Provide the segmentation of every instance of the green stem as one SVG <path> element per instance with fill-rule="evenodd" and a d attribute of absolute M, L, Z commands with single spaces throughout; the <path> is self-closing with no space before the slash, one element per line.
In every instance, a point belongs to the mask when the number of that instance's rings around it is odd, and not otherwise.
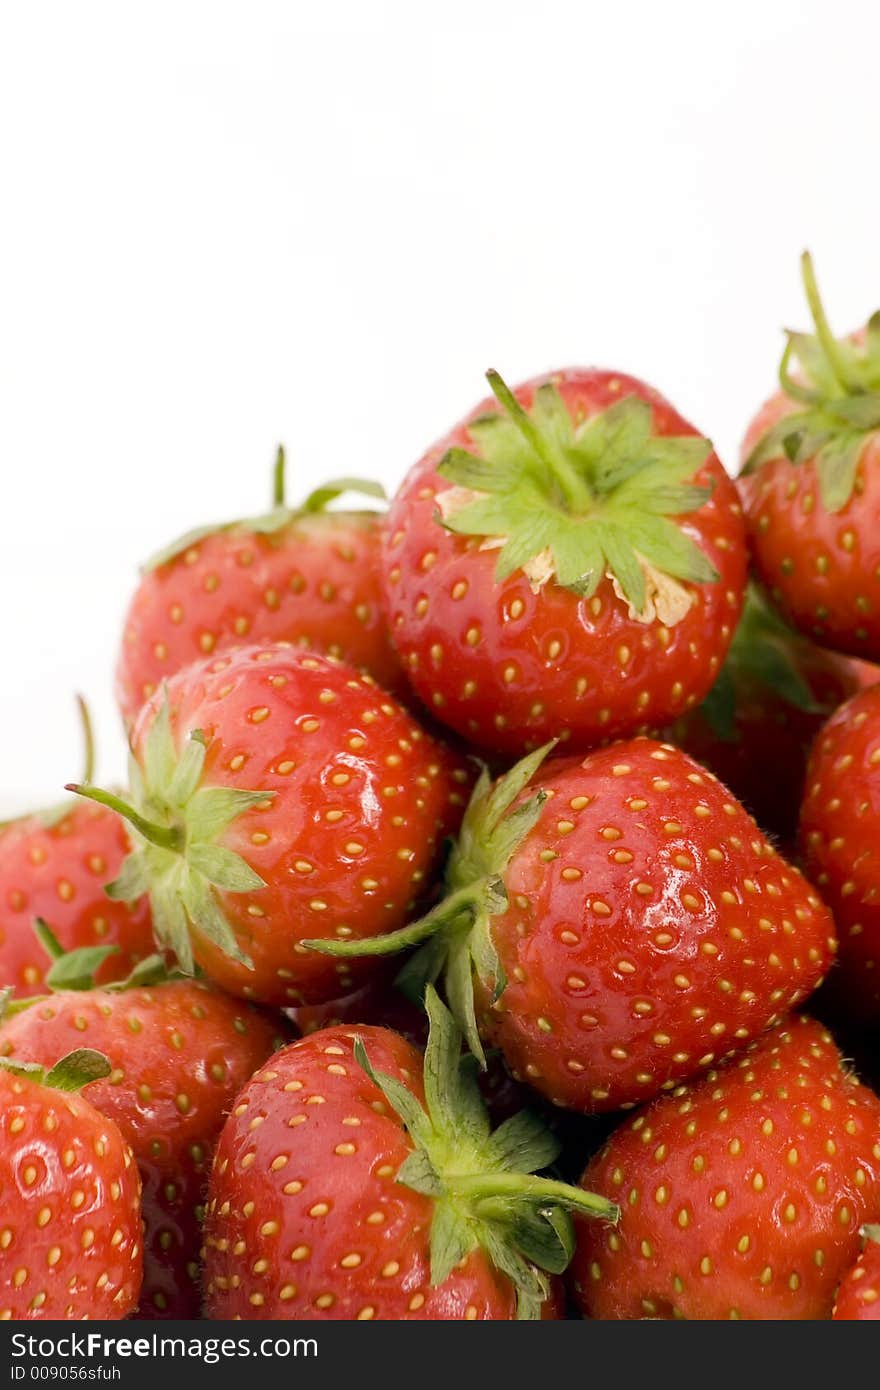
<path fill-rule="evenodd" d="M 778 372 L 779 383 L 784 393 L 791 399 L 812 407 L 817 405 L 821 399 L 819 393 L 808 388 L 791 376 L 789 369 L 789 365 L 794 354 L 793 344 L 789 338 L 783 353 Z"/>
<path fill-rule="evenodd" d="M 452 893 L 421 919 L 396 931 L 370 938 L 346 941 L 325 939 L 311 939 L 301 942 L 306 947 L 337 958 L 353 958 L 392 955 L 421 943 L 450 927 L 466 913 L 476 917 L 483 886 L 481 882 L 476 884 L 472 883 Z"/>
<path fill-rule="evenodd" d="M 455 1196 L 479 1200 L 510 1196 L 532 1200 L 549 1205 L 554 1204 L 589 1216 L 602 1218 L 615 1223 L 619 1218 L 620 1212 L 616 1204 L 598 1195 L 556 1180 L 525 1174 L 495 1173 L 449 1178 L 445 1180 L 448 1188 Z"/>
<path fill-rule="evenodd" d="M 817 284 L 811 256 L 808 251 L 804 251 L 801 258 L 802 281 L 816 332 L 830 367 L 842 390 L 848 393 L 857 393 L 861 386 L 850 378 L 837 341 L 834 336 L 824 310 Z"/>
<path fill-rule="evenodd" d="M 584 510 L 593 501 L 577 472 L 561 454 L 558 450 L 549 448 L 546 440 L 529 413 L 525 410 L 496 370 L 490 369 L 486 374 L 491 389 L 497 400 L 559 485 L 570 508 L 574 511 Z"/>
<path fill-rule="evenodd" d="M 285 504 L 285 493 L 286 489 L 285 478 L 286 460 L 284 446 L 279 444 L 273 471 L 273 491 L 272 496 L 273 508 L 283 508 Z"/>
<path fill-rule="evenodd" d="M 86 702 L 82 694 L 77 694 L 76 698 L 83 737 L 84 755 L 84 763 L 82 779 L 83 784 L 90 784 L 94 776 L 95 753 L 95 747 L 93 729 L 89 710 Z"/>
<path fill-rule="evenodd" d="M 43 917 L 36 916 L 33 923 L 33 929 L 38 941 L 52 961 L 56 961 L 64 956 L 65 952 L 63 947 Z"/>
<path fill-rule="evenodd" d="M 64 789 L 112 809 L 125 819 L 149 842 L 159 847 L 179 852 L 183 849 L 184 839 L 183 831 L 178 827 L 164 827 L 148 820 L 140 815 L 136 810 L 118 796 L 102 789 L 76 784 L 67 784 Z"/>

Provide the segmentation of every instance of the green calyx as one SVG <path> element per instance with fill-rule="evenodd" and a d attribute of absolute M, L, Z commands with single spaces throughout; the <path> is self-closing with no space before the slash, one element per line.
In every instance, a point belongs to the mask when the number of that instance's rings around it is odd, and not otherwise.
<path fill-rule="evenodd" d="M 631 394 L 580 424 L 573 421 L 554 383 L 538 387 L 531 410 L 526 411 L 496 372 L 486 374 L 501 409 L 468 425 L 477 452 L 453 448 L 442 459 L 437 472 L 454 486 L 437 496 L 440 523 L 457 534 L 483 537 L 483 548 L 499 550 L 495 576 L 501 580 L 521 568 L 536 591 L 551 580 L 583 597 L 589 597 L 607 575 L 636 618 L 677 623 L 694 599 L 686 586 L 714 582 L 719 576 L 707 557 L 675 520 L 699 510 L 711 496 L 711 486 L 692 481 L 711 451 L 710 442 L 697 436 L 657 437 L 652 433 L 652 406 Z"/>
<path fill-rule="evenodd" d="M 272 473 L 272 505 L 269 511 L 255 517 L 210 525 L 192 529 L 155 553 L 141 567 L 141 572 L 146 573 L 167 563 L 209 536 L 240 528 L 259 535 L 272 535 L 282 530 L 293 521 L 326 510 L 330 504 L 344 494 L 351 492 L 383 502 L 387 499 L 385 490 L 378 482 L 350 477 L 333 479 L 312 490 L 298 507 L 290 508 L 285 501 L 286 456 L 283 447 L 279 445 Z"/>
<path fill-rule="evenodd" d="M 716 682 L 700 706 L 700 711 L 715 734 L 722 742 L 737 742 L 735 719 L 738 684 L 745 681 L 773 692 L 792 708 L 813 714 L 832 713 L 817 703 L 797 661 L 797 652 L 805 646 L 802 638 L 785 624 L 765 600 L 754 584 L 749 585 L 742 616 L 723 667 Z"/>
<path fill-rule="evenodd" d="M 245 859 L 217 842 L 223 831 L 244 812 L 272 801 L 274 793 L 200 785 L 206 751 L 205 739 L 198 730 L 191 733 L 180 755 L 176 750 L 170 724 L 170 712 L 167 694 L 145 739 L 143 768 L 133 757 L 130 762 L 130 801 L 102 789 L 71 784 L 68 789 L 115 811 L 128 822 L 134 849 L 124 862 L 119 877 L 105 888 L 110 897 L 131 902 L 149 893 L 155 935 L 160 946 L 172 952 L 182 972 L 195 972 L 190 932 L 197 933 L 244 966 L 251 967 L 218 900 L 216 890 L 228 893 L 252 893 L 266 885 Z"/>
<path fill-rule="evenodd" d="M 875 312 L 867 323 L 864 344 L 833 336 L 821 301 L 810 255 L 804 251 L 801 260 L 802 279 L 815 331 L 812 335 L 789 331 L 778 374 L 783 392 L 801 408 L 788 415 L 762 437 L 748 459 L 743 472 L 751 473 L 767 460 L 783 456 L 797 464 L 815 460 L 822 503 L 831 514 L 843 509 L 853 493 L 861 454 L 869 437 L 880 429 L 880 311 Z M 796 375 L 791 372 L 794 360 L 799 369 Z"/>
<path fill-rule="evenodd" d="M 104 1054 L 93 1049 L 82 1048 L 72 1051 L 48 1069 L 36 1063 L 20 1061 L 11 1056 L 0 1056 L 0 1069 L 4 1070 L 57 1090 L 75 1093 L 91 1082 L 108 1076 L 111 1071 L 110 1063 Z M 20 1011 L 14 1005 L 29 1006 L 39 1001 L 32 999 L 11 1002 L 8 991 L 4 991 L 0 997 L 0 1023 Z"/>
<path fill-rule="evenodd" d="M 511 810 L 555 745 L 551 742 L 523 759 L 494 784 L 484 768 L 473 792 L 447 866 L 446 879 L 447 894 L 437 906 L 423 918 L 392 933 L 359 941 L 306 940 L 304 946 L 338 957 L 387 956 L 415 946 L 421 947 L 399 974 L 397 983 L 409 996 L 420 999 L 426 986 L 443 974 L 448 1002 L 475 1058 L 485 1067 L 485 1055 L 477 1026 L 474 995 L 474 972 L 492 989 L 495 1000 L 502 994 L 507 982 L 491 936 L 491 917 L 504 912 L 509 902 L 503 875 L 514 853 L 538 821 L 547 794 L 539 788 Z"/>
<path fill-rule="evenodd" d="M 169 969 L 163 957 L 158 953 L 150 955 L 137 963 L 126 978 L 100 985 L 96 981 L 96 973 L 107 959 L 120 953 L 117 945 L 86 947 L 66 951 L 43 918 L 36 918 L 34 924 L 35 934 L 52 962 L 44 980 L 50 991 L 88 991 L 99 988 L 109 992 L 118 992 L 165 983 L 183 977 L 181 972 Z M 17 1002 L 25 1006 L 34 1001 L 27 999 Z"/>
<path fill-rule="evenodd" d="M 355 1057 L 404 1124 L 415 1147 L 397 1173 L 397 1181 L 434 1200 L 430 1239 L 431 1283 L 440 1286 L 473 1250 L 482 1249 L 500 1272 L 509 1277 L 517 1292 L 518 1318 L 540 1319 L 542 1305 L 550 1295 L 548 1276 L 564 1272 L 575 1249 L 571 1213 L 616 1222 L 620 1212 L 613 1203 L 597 1195 L 534 1173 L 551 1165 L 559 1152 L 558 1142 L 533 1113 L 525 1111 L 506 1121 L 492 1134 L 471 1058 L 461 1054 L 462 1035 L 431 985 L 424 996 L 430 1025 L 424 1063 L 425 1106 L 401 1081 L 373 1070 L 361 1038 L 355 1041 Z"/>

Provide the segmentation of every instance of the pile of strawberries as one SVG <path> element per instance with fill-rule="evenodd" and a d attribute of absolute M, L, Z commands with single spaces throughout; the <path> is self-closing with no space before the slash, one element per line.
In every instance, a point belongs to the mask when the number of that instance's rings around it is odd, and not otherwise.
<path fill-rule="evenodd" d="M 343 477 L 289 508 L 279 453 L 271 510 L 257 518 L 192 531 L 145 566 L 125 623 L 116 687 L 132 750 L 127 788 L 100 789 L 89 771 L 63 804 L 0 828 L 0 1318 L 387 1319 L 860 1319 L 880 1316 L 880 1097 L 852 1069 L 880 1080 L 880 610 L 880 313 L 846 339 L 832 336 L 807 256 L 802 265 L 814 332 L 788 334 L 777 391 L 748 428 L 736 483 L 700 434 L 654 389 L 617 371 L 568 369 L 511 388 L 490 371 L 491 395 L 415 464 L 385 511 L 331 507 L 346 492 L 377 496 L 375 486 Z"/>

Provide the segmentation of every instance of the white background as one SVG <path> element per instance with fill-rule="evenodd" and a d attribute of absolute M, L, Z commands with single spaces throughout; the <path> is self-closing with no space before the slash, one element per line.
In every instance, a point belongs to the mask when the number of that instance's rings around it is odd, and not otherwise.
<path fill-rule="evenodd" d="M 260 510 L 276 441 L 284 440 L 305 485 L 328 473 L 361 472 L 393 485 L 413 458 L 481 395 L 483 369 L 493 364 L 512 380 L 556 365 L 599 362 L 651 378 L 732 460 L 746 419 L 772 384 L 783 322 L 803 321 L 796 261 L 803 244 L 813 248 L 834 324 L 847 329 L 880 303 L 878 143 L 880 12 L 874 0 L 740 0 L 734 7 L 701 3 L 414 3 L 58 3 L 29 1 L 0 9 L 0 461 L 2 473 L 0 805 L 52 795 L 80 766 L 72 691 L 85 690 L 98 712 L 105 778 L 124 766 L 110 683 L 120 623 L 139 559 L 189 525 Z"/>

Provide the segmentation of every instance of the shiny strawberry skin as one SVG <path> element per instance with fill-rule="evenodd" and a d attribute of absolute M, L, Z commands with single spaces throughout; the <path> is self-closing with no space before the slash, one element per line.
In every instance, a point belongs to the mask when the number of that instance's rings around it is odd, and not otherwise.
<path fill-rule="evenodd" d="M 755 571 L 782 612 L 792 624 L 821 645 L 871 661 L 880 661 L 880 533 L 876 524 L 880 506 L 880 436 L 874 434 L 865 443 L 852 496 L 841 510 L 832 514 L 821 503 L 815 462 L 793 463 L 784 457 L 772 458 L 738 480 Z M 764 405 L 746 434 L 741 455 L 746 459 L 762 435 L 795 408 L 789 399 L 780 392 Z"/>
<path fill-rule="evenodd" d="M 602 1319 L 672 1318 L 813 1320 L 830 1318 L 836 1285 L 859 1251 L 861 1224 L 880 1204 L 880 1099 L 851 1076 L 834 1042 L 817 1021 L 790 1018 L 722 1069 L 655 1101 L 621 1126 L 585 1171 L 582 1182 L 619 1200 L 623 1214 L 616 1230 L 578 1223 L 578 1244 L 570 1272 L 574 1298 L 586 1316 Z"/>
<path fill-rule="evenodd" d="M 211 1319 L 406 1320 L 507 1320 L 516 1317 L 513 1288 L 477 1250 L 437 1288 L 430 1284 L 429 1242 L 433 1200 L 394 1180 L 412 1145 L 408 1135 L 353 1056 L 353 1030 L 343 1027 L 323 1030 L 277 1053 L 242 1093 L 221 1135 L 213 1163 L 205 1232 L 206 1315 Z M 364 1026 L 358 1029 L 374 1068 L 406 1083 L 421 1100 L 421 1054 L 390 1030 Z"/>
<path fill-rule="evenodd" d="M 113 1069 L 109 1077 L 89 1084 L 88 1101 L 117 1125 L 138 1163 L 143 1184 L 144 1244 L 144 1278 L 139 1311 L 140 1317 L 186 1318 L 198 1316 L 201 1296 L 197 1277 L 201 1232 L 196 1209 L 202 1204 L 213 1147 L 236 1093 L 279 1044 L 278 1029 L 255 1010 L 197 981 L 170 981 L 148 989 L 60 991 L 7 1020 L 0 1029 L 0 1054 L 46 1065 L 76 1047 L 91 1047 L 106 1055 Z"/>
<path fill-rule="evenodd" d="M 833 1314 L 834 1320 L 880 1320 L 880 1243 L 875 1239 L 869 1239 L 855 1263 L 845 1274 L 838 1289 Z"/>
<path fill-rule="evenodd" d="M 34 1080 L 0 1068 L 0 1319 L 123 1319 L 137 1306 L 142 1274 L 140 1184 L 137 1168 L 116 1125 L 99 1113 L 83 1096 L 51 1089 Z"/>
<path fill-rule="evenodd" d="M 840 963 L 827 982 L 831 996 L 844 1006 L 847 1016 L 875 1024 L 880 1018 L 880 813 L 880 686 L 874 686 L 843 705 L 830 719 L 816 741 L 808 767 L 806 791 L 801 811 L 800 832 L 806 869 L 834 914 L 840 937 Z"/>
<path fill-rule="evenodd" d="M 509 910 L 492 918 L 491 935 L 507 984 L 493 1005 L 493 981 L 476 978 L 476 998 L 481 1035 L 500 1049 L 513 1073 L 559 1105 L 590 1114 L 640 1102 L 736 1050 L 807 996 L 827 973 L 835 947 L 832 918 L 798 871 L 783 860 L 727 790 L 679 749 L 640 738 L 576 758 L 547 762 L 531 785 L 550 794 L 535 825 L 516 850 L 505 874 Z"/>
<path fill-rule="evenodd" d="M 205 938 L 194 940 L 196 960 L 210 978 L 231 993 L 282 1006 L 323 1001 L 347 992 L 375 971 L 374 962 L 337 961 L 301 946 L 301 941 L 328 935 L 366 937 L 400 926 L 422 892 L 446 836 L 455 829 L 465 804 L 469 771 L 367 676 L 336 660 L 278 644 L 242 648 L 184 669 L 167 683 L 172 733 L 180 749 L 192 731 L 201 730 L 209 743 L 201 785 L 273 793 L 275 798 L 240 815 L 222 834 L 219 843 L 243 857 L 267 886 L 252 892 L 218 892 L 217 897 L 254 969 L 238 963 Z M 143 746 L 161 699 L 159 694 L 144 708 L 133 733 L 134 756 L 143 756 Z"/>
<path fill-rule="evenodd" d="M 401 673 L 389 641 L 379 580 L 379 523 L 374 513 L 326 513 L 295 517 L 279 531 L 264 536 L 242 525 L 204 537 L 169 561 L 143 574 L 128 610 L 116 674 L 117 697 L 125 722 L 131 725 L 142 705 L 164 679 L 202 656 L 248 642 L 287 641 L 343 658 L 369 671 L 386 689 L 401 686 Z"/>
<path fill-rule="evenodd" d="M 127 977 L 135 963 L 153 951 L 151 915 L 146 897 L 132 904 L 110 901 L 103 886 L 116 876 L 129 848 L 127 834 L 119 819 L 105 808 L 72 801 L 69 811 L 49 826 L 36 814 L 9 823 L 0 833 L 0 984 L 11 987 L 18 998 L 41 993 L 50 962 L 32 931 L 35 917 L 47 919 L 64 948 L 117 945 L 119 952 L 107 958 L 98 974 L 102 982 Z"/>
<path fill-rule="evenodd" d="M 472 447 L 467 424 L 491 408 L 484 402 L 422 458 L 409 474 L 393 502 L 386 521 L 384 576 L 393 639 L 414 690 L 438 718 L 476 745 L 513 756 L 559 735 L 576 747 L 660 725 L 703 698 L 721 664 L 740 613 L 745 575 L 743 524 L 736 489 L 713 453 L 695 480 L 714 484 L 713 496 L 698 512 L 682 520 L 682 529 L 703 548 L 721 576 L 718 582 L 695 587 L 695 601 L 686 616 L 672 628 L 628 617 L 628 604 L 616 596 L 608 578 L 587 601 L 552 581 L 536 596 L 521 569 L 502 582 L 495 581 L 496 550 L 480 549 L 478 540 L 453 534 L 438 522 L 436 496 L 449 486 L 435 470 L 449 447 Z M 590 417 L 628 394 L 652 404 L 654 432 L 662 436 L 696 433 L 658 393 L 635 378 L 600 370 L 571 369 L 527 382 L 513 394 L 528 409 L 540 384 L 553 380 L 574 420 Z"/>

